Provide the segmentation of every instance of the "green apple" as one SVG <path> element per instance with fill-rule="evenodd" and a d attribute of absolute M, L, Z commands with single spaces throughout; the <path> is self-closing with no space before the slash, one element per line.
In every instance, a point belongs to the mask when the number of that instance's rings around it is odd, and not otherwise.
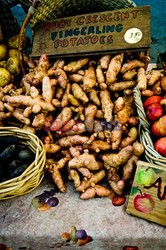
<path fill-rule="evenodd" d="M 140 169 L 137 176 L 137 180 L 138 184 L 142 184 L 143 185 L 148 186 L 152 183 L 153 171 L 150 169 Z"/>

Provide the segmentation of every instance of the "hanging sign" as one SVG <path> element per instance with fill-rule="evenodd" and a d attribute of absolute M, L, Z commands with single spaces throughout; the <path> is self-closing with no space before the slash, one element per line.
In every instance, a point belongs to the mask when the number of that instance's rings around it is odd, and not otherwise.
<path fill-rule="evenodd" d="M 146 49 L 150 47 L 150 9 L 149 5 L 144 7 L 139 7 L 116 10 L 112 11 L 100 12 L 57 19 L 52 21 L 37 24 L 34 28 L 34 32 L 32 53 L 32 57 L 37 57 L 41 55 L 41 53 L 45 53 L 50 56 L 69 56 L 77 54 L 81 55 L 84 54 L 102 54 L 115 51 L 138 49 Z"/>

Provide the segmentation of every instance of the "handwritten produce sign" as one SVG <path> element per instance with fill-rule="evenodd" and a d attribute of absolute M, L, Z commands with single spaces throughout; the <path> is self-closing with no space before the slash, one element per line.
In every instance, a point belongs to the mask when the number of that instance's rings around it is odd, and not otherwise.
<path fill-rule="evenodd" d="M 139 7 L 117 10 L 113 11 L 101 12 L 58 19 L 51 21 L 37 24 L 34 29 L 32 56 L 35 57 L 40 56 L 42 52 L 52 56 L 69 56 L 75 54 L 91 54 L 107 53 L 108 51 L 136 49 L 138 48 L 145 49 L 150 47 L 150 8 L 147 6 L 143 7 Z"/>
<path fill-rule="evenodd" d="M 166 226 L 166 169 L 163 167 L 157 166 L 153 164 L 139 161 L 137 165 L 137 168 L 133 184 L 130 195 L 127 209 L 127 213 L 143 218 L 147 220 L 155 222 L 162 225 Z"/>

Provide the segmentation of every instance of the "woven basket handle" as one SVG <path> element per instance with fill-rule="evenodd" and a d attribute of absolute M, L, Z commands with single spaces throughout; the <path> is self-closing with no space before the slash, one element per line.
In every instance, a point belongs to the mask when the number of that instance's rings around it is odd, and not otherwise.
<path fill-rule="evenodd" d="M 143 105 L 141 98 L 141 94 L 139 89 L 136 86 L 133 90 L 133 92 L 135 103 L 137 107 L 137 113 L 138 113 L 141 126 L 145 127 L 144 128 L 144 129 L 148 129 L 149 131 L 150 126 L 149 122 L 147 120 Z"/>
<path fill-rule="evenodd" d="M 20 63 L 21 69 L 24 75 L 25 73 L 26 75 L 26 71 L 24 65 L 23 50 L 23 46 L 26 30 L 27 27 L 31 18 L 35 12 L 40 2 L 40 0 L 34 0 L 33 4 L 30 7 L 26 16 L 20 30 L 19 38 L 19 42 L 18 47 Z"/>

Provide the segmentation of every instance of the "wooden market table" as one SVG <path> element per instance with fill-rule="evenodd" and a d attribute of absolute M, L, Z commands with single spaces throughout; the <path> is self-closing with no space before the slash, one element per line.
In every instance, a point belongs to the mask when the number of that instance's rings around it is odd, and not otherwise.
<path fill-rule="evenodd" d="M 125 211 L 125 206 L 115 207 L 112 204 L 109 198 L 97 198 L 86 201 L 79 199 L 79 194 L 73 190 L 72 185 L 68 184 L 68 189 L 65 194 L 57 193 L 56 197 L 60 200 L 58 206 L 44 212 L 39 212 L 30 204 L 33 197 L 40 194 L 45 190 L 49 190 L 54 187 L 46 178 L 36 190 L 29 194 L 6 201 L 0 201 L 0 242 L 12 247 L 12 250 L 37 250 L 62 249 L 69 249 L 106 250 L 122 250 L 125 245 L 139 246 L 139 250 L 162 250 L 166 249 L 166 231 L 165 227 L 128 215 Z M 92 236 L 94 240 L 83 247 L 76 247 L 62 242 L 60 235 L 65 231 L 69 232 L 72 225 L 76 226 L 79 229 L 85 229 L 88 234 Z"/>

